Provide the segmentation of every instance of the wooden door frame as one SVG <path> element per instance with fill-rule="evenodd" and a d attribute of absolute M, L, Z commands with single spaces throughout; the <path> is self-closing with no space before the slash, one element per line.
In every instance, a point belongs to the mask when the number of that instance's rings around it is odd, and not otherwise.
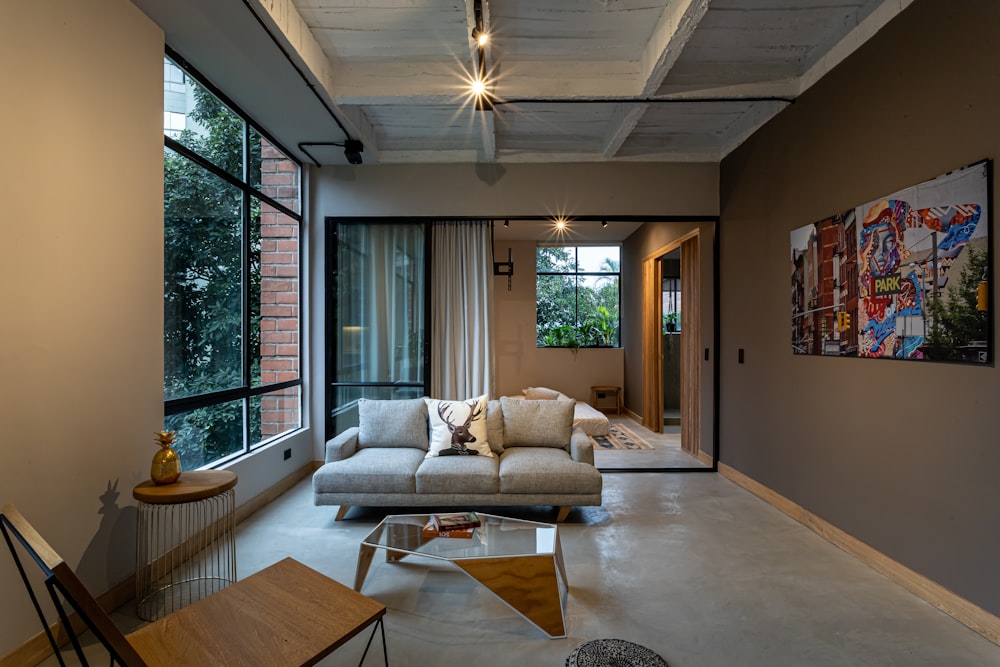
<path fill-rule="evenodd" d="M 661 258 L 668 253 L 681 248 L 686 243 L 696 239 L 700 251 L 700 230 L 696 229 L 643 257 L 643 282 L 643 390 L 642 425 L 657 433 L 663 432 L 663 410 L 662 297 L 662 275 Z M 702 317 L 701 298 L 701 260 L 699 252 L 695 254 L 698 266 L 685 268 L 682 261 L 681 273 L 689 279 L 682 279 L 681 290 L 685 294 L 685 283 L 694 280 L 695 284 L 689 285 L 687 293 L 694 295 L 690 300 L 682 299 L 681 345 L 681 428 L 682 450 L 700 459 L 701 416 L 701 365 L 698 360 L 698 355 Z"/>

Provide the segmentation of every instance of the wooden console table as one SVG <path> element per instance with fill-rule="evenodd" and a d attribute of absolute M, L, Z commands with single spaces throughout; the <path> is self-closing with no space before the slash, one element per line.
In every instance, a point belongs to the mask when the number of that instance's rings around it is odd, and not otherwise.
<path fill-rule="evenodd" d="M 182 472 L 179 479 L 171 484 L 157 485 L 149 479 L 133 488 L 133 496 L 138 502 L 136 549 L 136 594 L 137 616 L 151 622 L 177 609 L 222 589 L 236 581 L 235 522 L 235 490 L 237 475 L 230 470 Z"/>

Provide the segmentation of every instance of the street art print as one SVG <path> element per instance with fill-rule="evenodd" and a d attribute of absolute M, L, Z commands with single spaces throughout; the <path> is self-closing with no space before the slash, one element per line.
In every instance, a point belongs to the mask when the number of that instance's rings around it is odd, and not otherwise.
<path fill-rule="evenodd" d="M 878 199 L 791 232 L 792 348 L 798 354 L 961 362 L 980 364 L 992 363 L 991 298 L 992 271 L 989 210 L 991 161 L 984 161 Z"/>

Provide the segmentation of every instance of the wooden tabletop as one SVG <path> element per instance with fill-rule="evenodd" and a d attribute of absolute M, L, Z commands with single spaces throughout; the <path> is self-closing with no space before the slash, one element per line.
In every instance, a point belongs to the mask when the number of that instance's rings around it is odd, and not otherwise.
<path fill-rule="evenodd" d="M 128 640 L 150 667 L 175 667 L 182 665 L 242 666 L 247 665 L 312 665 L 383 616 L 386 611 L 385 606 L 291 559 L 287 558 L 271 566 L 129 635 Z"/>
<path fill-rule="evenodd" d="M 169 484 L 157 485 L 151 480 L 146 480 L 133 488 L 133 497 L 140 501 L 151 504 L 170 504 L 190 502 L 213 497 L 231 489 L 237 484 L 238 478 L 234 472 L 226 470 L 196 471 L 182 472 L 178 480 Z"/>

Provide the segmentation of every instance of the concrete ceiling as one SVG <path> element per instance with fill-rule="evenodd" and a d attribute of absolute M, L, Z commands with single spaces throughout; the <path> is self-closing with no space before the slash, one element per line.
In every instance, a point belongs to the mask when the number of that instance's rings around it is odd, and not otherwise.
<path fill-rule="evenodd" d="M 132 0 L 165 30 L 167 44 L 223 91 L 291 153 L 308 164 L 346 164 L 342 143 L 348 138 L 363 142 L 363 165 L 401 163 L 478 163 L 627 161 L 717 162 L 909 5 L 912 0 L 210 0 Z M 468 87 L 479 57 L 472 35 L 478 18 L 492 36 L 483 53 L 494 110 L 476 111 Z"/>

